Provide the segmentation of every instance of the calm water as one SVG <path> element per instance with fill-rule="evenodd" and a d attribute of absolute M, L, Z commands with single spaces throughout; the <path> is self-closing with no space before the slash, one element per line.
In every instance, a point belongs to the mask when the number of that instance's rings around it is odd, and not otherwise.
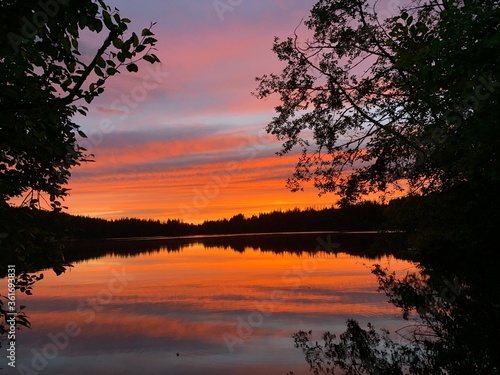
<path fill-rule="evenodd" d="M 377 289 L 377 282 L 369 269 L 375 262 L 401 273 L 414 268 L 412 264 L 389 256 L 373 259 L 347 254 L 340 245 L 336 255 L 324 252 L 313 242 L 314 253 L 287 251 L 286 241 L 296 244 L 310 239 L 289 237 L 279 240 L 278 251 L 268 247 L 237 245 L 212 245 L 192 239 L 174 245 L 170 242 L 151 245 L 143 252 L 145 241 L 114 244 L 115 248 L 127 247 L 127 252 L 108 251 L 106 255 L 74 263 L 74 267 L 58 277 L 51 271 L 44 271 L 45 278 L 35 284 L 32 297 L 18 294 L 18 303 L 25 303 L 33 328 L 19 332 L 17 346 L 17 370 L 6 368 L 4 354 L 0 362 L 4 373 L 51 374 L 284 374 L 291 370 L 300 375 L 310 373 L 300 350 L 294 348 L 292 334 L 299 330 L 312 330 L 319 340 L 323 331 L 344 332 L 346 318 L 356 318 L 363 326 L 370 321 L 377 327 L 393 328 L 402 325 L 398 312 Z"/>

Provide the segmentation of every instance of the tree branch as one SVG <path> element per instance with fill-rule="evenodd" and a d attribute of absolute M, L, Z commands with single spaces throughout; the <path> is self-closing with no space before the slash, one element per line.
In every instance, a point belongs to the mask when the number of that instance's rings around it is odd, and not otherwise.
<path fill-rule="evenodd" d="M 106 50 L 111 44 L 115 38 L 119 36 L 120 34 L 117 29 L 113 29 L 115 30 L 110 30 L 110 33 L 97 52 L 94 58 L 90 64 L 86 68 L 80 79 L 72 89 L 69 94 L 65 97 L 61 99 L 62 105 L 67 105 L 80 98 L 78 94 L 81 88 L 91 73 L 94 69 L 97 63 L 97 58 L 103 55 Z"/>

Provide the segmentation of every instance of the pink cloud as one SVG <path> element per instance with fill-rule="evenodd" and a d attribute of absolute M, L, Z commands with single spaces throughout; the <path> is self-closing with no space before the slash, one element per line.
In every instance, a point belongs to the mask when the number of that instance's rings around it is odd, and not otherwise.
<path fill-rule="evenodd" d="M 133 3 L 117 4 L 123 15 L 133 19 L 132 30 L 148 25 L 149 21 L 159 21 L 154 30 L 159 41 L 157 46 L 162 65 L 154 67 L 142 62 L 138 74 L 120 74 L 108 82 L 105 93 L 92 104 L 88 118 L 79 119 L 89 135 L 91 150 L 96 156 L 96 162 L 75 169 L 71 182 L 72 194 L 68 199 L 72 212 L 95 212 L 107 217 L 132 216 L 164 218 L 179 216 L 179 205 L 192 203 L 196 190 L 203 189 L 216 176 L 224 176 L 230 163 L 236 163 L 239 172 L 230 174 L 230 182 L 219 188 L 219 192 L 194 219 L 221 217 L 243 211 L 255 212 L 294 205 L 302 206 L 319 201 L 315 190 L 311 189 L 305 194 L 293 195 L 284 188 L 285 178 L 292 173 L 296 160 L 294 154 L 281 159 L 274 155 L 281 145 L 271 136 L 257 137 L 258 132 L 271 120 L 278 98 L 260 101 L 250 95 L 257 85 L 254 77 L 271 72 L 279 73 L 283 66 L 271 51 L 274 35 L 285 37 L 291 34 L 302 18 L 307 15 L 315 0 L 243 2 L 221 21 L 211 2 L 183 1 L 160 2 L 151 0 L 147 7 Z M 333 197 L 321 200 L 331 205 Z M 111 130 L 103 134 L 103 123 Z"/>

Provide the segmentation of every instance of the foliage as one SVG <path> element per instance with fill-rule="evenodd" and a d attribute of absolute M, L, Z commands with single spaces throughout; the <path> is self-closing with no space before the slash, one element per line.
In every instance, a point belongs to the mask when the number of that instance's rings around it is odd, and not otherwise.
<path fill-rule="evenodd" d="M 9 300 L 4 296 L 0 296 L 0 339 L 4 339 L 2 338 L 9 333 L 9 327 L 8 321 L 12 317 L 8 314 L 13 312 L 7 310 L 3 308 L 5 298 L 5 304 L 7 304 Z M 19 329 L 22 327 L 31 328 L 31 324 L 24 310 L 26 306 L 22 305 L 16 309 L 14 318 L 16 327 Z"/>
<path fill-rule="evenodd" d="M 141 37 L 134 32 L 126 36 L 130 20 L 121 17 L 117 9 L 112 9 L 101 0 L 29 2 L 7 0 L 0 3 L 0 25 L 2 37 L 0 41 L 0 113 L 3 121 L 0 127 L 0 200 L 4 202 L 11 198 L 25 194 L 25 205 L 40 206 L 40 193 L 48 195 L 48 202 L 53 209 L 59 210 L 61 206 L 59 199 L 67 195 L 67 189 L 63 187 L 70 175 L 70 168 L 91 158 L 77 142 L 77 135 L 85 137 L 79 126 L 71 120 L 77 113 L 85 115 L 88 109 L 80 103 L 83 99 L 87 104 L 101 94 L 108 79 L 119 72 L 124 67 L 131 72 L 137 72 L 137 62 L 142 59 L 154 63 L 160 61 L 152 52 L 156 41 L 150 27 L 142 30 Z M 82 34 L 102 41 L 100 47 L 92 52 L 81 45 Z"/>
<path fill-rule="evenodd" d="M 313 34 L 312 38 L 301 43 L 297 34 L 284 40 L 276 39 L 272 50 L 286 65 L 280 75 L 272 74 L 257 78 L 259 85 L 254 95 L 261 99 L 277 93 L 282 103 L 276 107 L 276 115 L 267 127 L 267 131 L 284 141 L 280 156 L 299 146 L 302 154 L 287 185 L 294 191 L 301 189 L 302 182 L 313 180 L 320 193 L 337 192 L 342 196 L 342 205 L 357 200 L 365 194 L 381 191 L 385 193 L 408 186 L 412 192 L 421 194 L 449 190 L 473 181 L 482 183 L 489 187 L 498 185 L 499 112 L 498 63 L 500 8 L 495 0 L 410 1 L 394 18 L 378 19 L 376 3 L 363 0 L 320 0 L 312 9 L 310 17 L 304 23 Z"/>
<path fill-rule="evenodd" d="M 391 303 L 402 310 L 403 318 L 413 322 L 398 332 L 402 337 L 417 346 L 422 369 L 418 373 L 449 374 L 468 373 L 500 374 L 500 365 L 496 350 L 496 344 L 500 330 L 500 312 L 498 303 L 498 283 L 495 268 L 484 264 L 478 267 L 459 266 L 460 261 L 469 260 L 468 264 L 474 264 L 473 257 L 453 262 L 448 261 L 444 262 L 438 261 L 426 262 L 420 273 L 410 273 L 399 279 L 394 274 L 377 266 L 372 271 L 377 277 L 381 291 L 385 292 Z"/>
<path fill-rule="evenodd" d="M 5 216 L 0 216 L 0 241 L 2 261 L 0 265 L 0 277 L 7 275 L 7 264 L 15 264 L 17 272 L 35 272 L 42 269 L 52 268 L 57 275 L 61 274 L 69 264 L 63 259 L 63 242 L 67 235 L 62 215 L 55 211 L 38 210 L 27 207 L 8 207 L 4 209 Z"/>
<path fill-rule="evenodd" d="M 398 340 L 393 339 L 395 334 L 384 330 L 379 334 L 370 323 L 367 329 L 362 329 L 357 322 L 351 319 L 347 321 L 347 330 L 338 337 L 329 332 L 323 333 L 323 344 L 313 341 L 311 332 L 298 331 L 294 336 L 296 347 L 301 349 L 314 374 L 416 374 L 500 374 L 500 365 L 496 347 L 500 326 L 500 312 L 498 304 L 498 283 L 493 267 L 486 268 L 479 278 L 475 275 L 478 270 L 464 269 L 450 269 L 450 264 L 443 264 L 437 270 L 435 262 L 419 272 L 412 272 L 398 278 L 394 273 L 375 265 L 372 271 L 377 277 L 381 290 L 389 297 L 389 301 L 402 311 L 404 320 L 408 321 L 407 325 L 397 330 Z"/>
<path fill-rule="evenodd" d="M 43 273 L 38 275 L 37 272 L 44 269 L 51 269 L 58 275 L 65 271 L 71 265 L 64 259 L 63 252 L 64 225 L 61 221 L 62 217 L 59 212 L 42 210 L 26 207 L 11 207 L 0 201 L 0 206 L 4 205 L 0 217 L 0 252 L 1 256 L 0 271 L 0 278 L 7 277 L 8 265 L 15 265 L 16 271 L 16 289 L 18 293 L 32 294 L 33 284 L 43 278 Z M 19 306 L 16 318 L 16 326 L 29 328 L 31 324 L 23 307 Z M 7 312 L 3 306 L 4 296 L 0 296 L 0 338 L 7 332 L 6 324 Z"/>
<path fill-rule="evenodd" d="M 14 312 L 9 309 L 4 309 L 4 305 L 8 305 L 9 300 L 7 296 L 0 296 L 0 339 L 9 332 L 7 321 L 13 316 L 14 316 L 16 327 L 20 328 L 22 327 L 31 328 L 31 324 L 24 310 L 27 308 L 23 305 L 17 306 Z M 43 279 L 43 273 L 39 275 L 31 275 L 26 272 L 22 272 L 21 274 L 17 275 L 15 280 L 16 289 L 23 293 L 30 295 L 32 294 L 32 287 L 35 282 Z M 3 268 L 0 272 L 0 276 L 4 276 Z M 10 315 L 14 313 L 16 315 Z M 4 298 L 6 302 L 4 303 Z"/>
<path fill-rule="evenodd" d="M 362 329 L 356 321 L 349 319 L 347 323 L 347 330 L 338 338 L 329 332 L 323 334 L 324 345 L 312 340 L 312 332 L 299 331 L 293 335 L 296 347 L 302 350 L 313 374 L 335 374 L 337 370 L 341 370 L 344 375 L 377 374 L 398 375 L 403 373 L 400 367 L 402 360 L 395 344 L 390 338 L 387 332 L 377 333 L 370 323 L 367 330 Z"/>

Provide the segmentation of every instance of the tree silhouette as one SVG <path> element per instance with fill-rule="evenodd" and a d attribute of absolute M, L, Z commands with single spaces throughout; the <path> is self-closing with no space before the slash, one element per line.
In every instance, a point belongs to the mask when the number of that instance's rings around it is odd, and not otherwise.
<path fill-rule="evenodd" d="M 36 4 L 7 0 L 0 3 L 1 22 L 0 57 L 0 111 L 2 118 L 0 133 L 0 204 L 4 205 L 8 199 L 27 193 L 25 203 L 32 206 L 40 205 L 40 194 L 46 194 L 51 207 L 59 210 L 61 205 L 59 199 L 66 195 L 67 189 L 63 187 L 70 175 L 70 168 L 91 158 L 77 142 L 77 135 L 86 136 L 72 119 L 78 113 L 85 115 L 88 109 L 80 103 L 83 99 L 87 104 L 103 92 L 107 80 L 125 67 L 129 72 L 136 72 L 138 60 L 146 60 L 152 63 L 160 61 L 152 52 L 156 41 L 150 27 L 142 30 L 141 37 L 134 32 L 126 36 L 130 20 L 121 16 L 117 9 L 112 9 L 101 0 L 87 0 L 75 2 L 40 2 Z M 101 45 L 89 58 L 80 51 L 79 39 L 83 32 L 97 34 L 96 39 L 101 39 Z"/>
<path fill-rule="evenodd" d="M 488 186 L 498 186 L 499 113 L 498 66 L 497 50 L 500 46 L 498 23 L 500 10 L 496 0 L 408 1 L 394 17 L 383 19 L 377 13 L 378 2 L 365 1 L 321 0 L 312 8 L 310 17 L 303 23 L 314 34 L 309 40 L 301 41 L 297 34 L 284 40 L 275 39 L 273 50 L 286 65 L 280 75 L 272 74 L 257 78 L 259 85 L 254 95 L 262 99 L 277 93 L 281 102 L 276 108 L 276 115 L 267 126 L 267 132 L 284 141 L 280 156 L 297 147 L 303 151 L 288 185 L 293 191 L 301 189 L 301 183 L 312 180 L 321 193 L 338 192 L 344 204 L 358 200 L 365 194 L 409 187 L 412 192 L 422 194 L 445 191 L 476 182 Z"/>

